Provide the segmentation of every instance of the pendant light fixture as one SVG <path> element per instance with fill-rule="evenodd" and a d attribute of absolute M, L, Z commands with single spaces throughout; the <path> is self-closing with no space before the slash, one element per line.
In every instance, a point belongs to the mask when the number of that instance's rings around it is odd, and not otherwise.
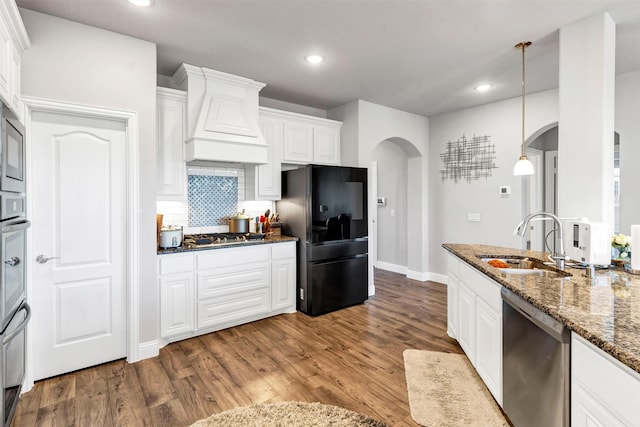
<path fill-rule="evenodd" d="M 533 165 L 525 154 L 525 49 L 533 43 L 529 41 L 521 42 L 515 45 L 515 47 L 522 50 L 522 133 L 521 156 L 514 166 L 513 175 L 534 175 L 534 170 Z"/>

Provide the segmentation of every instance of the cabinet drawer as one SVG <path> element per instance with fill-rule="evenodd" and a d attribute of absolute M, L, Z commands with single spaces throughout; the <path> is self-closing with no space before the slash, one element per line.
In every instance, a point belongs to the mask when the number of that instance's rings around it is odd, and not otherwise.
<path fill-rule="evenodd" d="M 268 314 L 270 310 L 270 292 L 268 286 L 256 286 L 256 287 L 235 292 L 229 295 L 225 295 L 218 298 L 205 300 L 198 302 L 197 314 L 198 320 L 198 328 L 221 326 L 237 323 L 245 319 Z"/>
<path fill-rule="evenodd" d="M 271 246 L 271 256 L 272 260 L 286 259 L 295 258 L 295 243 L 288 243 L 286 244 L 276 244 Z"/>
<path fill-rule="evenodd" d="M 600 404 L 619 417 L 629 425 L 638 425 L 640 418 L 638 411 L 640 404 L 640 375 L 582 338 L 572 332 L 571 352 L 572 386 L 579 385 L 595 397 Z"/>
<path fill-rule="evenodd" d="M 465 283 L 477 296 L 481 298 L 491 307 L 498 312 L 502 312 L 502 301 L 500 292 L 502 287 L 463 262 L 460 262 L 459 270 L 460 272 L 459 279 Z"/>
<path fill-rule="evenodd" d="M 269 282 L 269 266 L 267 262 L 257 263 L 253 262 L 248 264 L 240 266 L 235 266 L 206 270 L 197 272 L 197 296 L 199 300 L 235 293 L 248 287 L 255 287 L 257 284 L 261 286 L 268 286 Z"/>
<path fill-rule="evenodd" d="M 246 265 L 249 263 L 268 261 L 269 257 L 269 250 L 268 245 L 259 245 L 255 246 L 230 249 L 218 249 L 212 250 L 206 253 L 198 254 L 196 263 L 198 270 L 223 267 L 238 265 Z"/>
<path fill-rule="evenodd" d="M 448 272 L 452 273 L 456 276 L 459 277 L 460 272 L 459 271 L 460 262 L 459 259 L 452 255 L 448 255 L 447 258 L 447 268 Z"/>
<path fill-rule="evenodd" d="M 184 272 L 188 272 L 193 270 L 193 254 L 180 254 L 178 255 L 163 255 L 159 256 L 159 274 L 163 275 Z"/>

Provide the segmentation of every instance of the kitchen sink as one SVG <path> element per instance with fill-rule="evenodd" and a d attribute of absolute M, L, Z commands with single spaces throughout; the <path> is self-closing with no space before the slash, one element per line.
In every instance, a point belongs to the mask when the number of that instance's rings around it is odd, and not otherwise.
<path fill-rule="evenodd" d="M 480 260 L 491 265 L 491 261 L 495 260 L 505 264 L 507 267 L 497 267 L 494 265 L 491 266 L 498 269 L 502 273 L 508 276 L 530 276 L 552 278 L 562 278 L 570 276 L 572 275 L 568 273 L 557 269 L 552 266 L 546 264 L 542 261 L 534 258 L 517 256 L 503 256 L 493 257 L 479 256 Z"/>

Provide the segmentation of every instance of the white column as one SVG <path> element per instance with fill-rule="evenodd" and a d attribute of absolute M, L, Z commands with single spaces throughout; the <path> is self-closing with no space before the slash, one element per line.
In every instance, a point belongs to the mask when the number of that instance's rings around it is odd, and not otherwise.
<path fill-rule="evenodd" d="M 615 61 L 615 23 L 607 13 L 594 16 L 567 26 L 560 29 L 559 116 L 558 191 L 558 212 L 560 217 L 587 217 L 591 220 L 609 223 L 613 227 L 613 161 L 614 127 Z"/>

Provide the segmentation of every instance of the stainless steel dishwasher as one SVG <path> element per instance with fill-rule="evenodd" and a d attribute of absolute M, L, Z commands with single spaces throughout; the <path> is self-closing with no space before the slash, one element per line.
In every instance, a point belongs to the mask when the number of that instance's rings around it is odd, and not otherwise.
<path fill-rule="evenodd" d="M 550 427 L 555 426 L 570 427 L 570 335 L 565 326 L 503 286 L 502 290 L 503 306 L 503 409 L 515 427 L 540 426 Z"/>

